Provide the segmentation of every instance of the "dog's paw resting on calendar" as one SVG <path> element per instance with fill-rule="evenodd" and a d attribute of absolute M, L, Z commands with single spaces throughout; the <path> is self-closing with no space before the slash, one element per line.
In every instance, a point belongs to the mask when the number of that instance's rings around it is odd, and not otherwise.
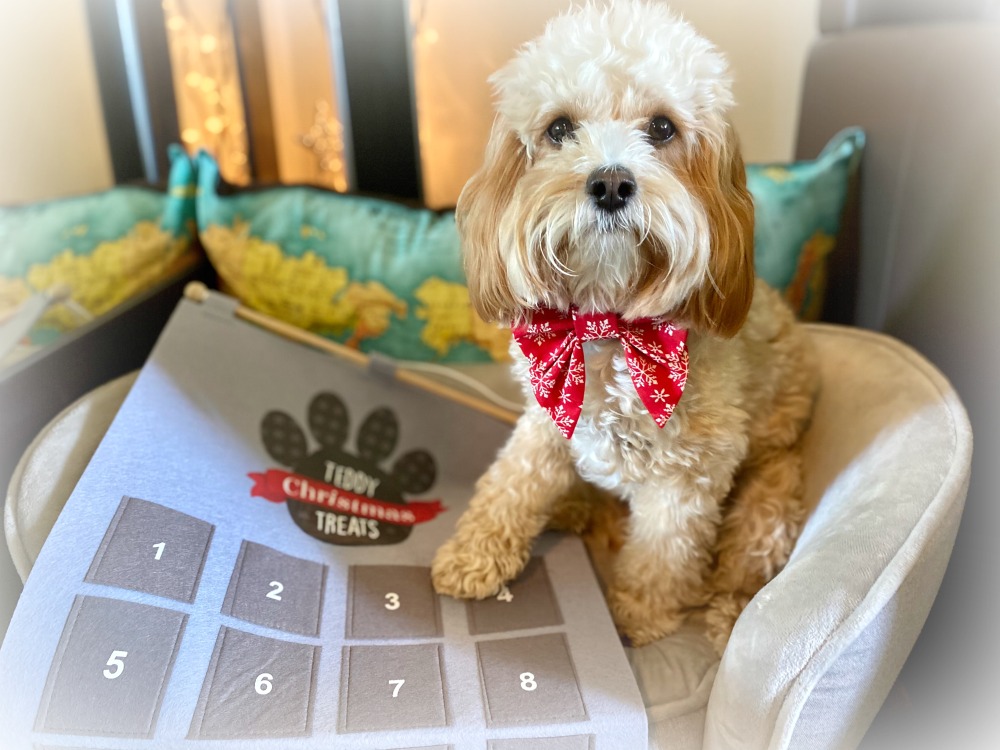
<path fill-rule="evenodd" d="M 489 597 L 522 570 L 536 536 L 556 519 L 584 519 L 592 493 L 580 490 L 584 482 L 626 502 L 629 512 L 607 596 L 620 631 L 638 646 L 671 633 L 693 612 L 700 612 L 715 648 L 722 650 L 741 608 L 787 561 L 803 519 L 799 440 L 811 413 L 818 377 L 810 342 L 776 292 L 753 278 L 753 207 L 730 115 L 733 103 L 726 63 L 714 47 L 659 3 L 619 0 L 603 8 L 591 3 L 556 19 L 493 78 L 499 107 L 483 165 L 460 196 L 457 216 L 471 301 L 482 318 L 512 325 L 515 375 L 523 385 L 528 406 L 494 464 L 480 481 L 469 509 L 432 564 L 437 591 L 461 597 Z"/>

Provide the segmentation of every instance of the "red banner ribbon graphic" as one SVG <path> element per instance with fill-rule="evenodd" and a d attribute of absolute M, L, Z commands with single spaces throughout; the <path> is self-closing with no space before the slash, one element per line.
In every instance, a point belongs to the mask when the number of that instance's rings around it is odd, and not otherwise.
<path fill-rule="evenodd" d="M 280 503 L 290 499 L 315 505 L 336 512 L 408 526 L 433 520 L 436 516 L 447 509 L 439 500 L 425 501 L 408 501 L 405 505 L 383 501 L 338 488 L 309 477 L 282 470 L 270 469 L 263 473 L 249 473 L 248 477 L 255 482 L 250 492 L 251 497 L 261 497 L 271 502 Z"/>

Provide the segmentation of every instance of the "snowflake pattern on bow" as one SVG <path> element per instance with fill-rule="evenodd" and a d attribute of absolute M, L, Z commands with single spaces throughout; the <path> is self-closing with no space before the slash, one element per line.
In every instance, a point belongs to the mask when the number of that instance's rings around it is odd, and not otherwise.
<path fill-rule="evenodd" d="M 673 413 L 686 385 L 688 368 L 687 331 L 659 318 L 623 321 L 613 314 L 596 313 L 582 314 L 574 308 L 568 313 L 547 309 L 534 310 L 531 323 L 515 326 L 512 330 L 515 339 L 528 360 L 532 387 L 538 402 L 549 414 L 556 426 L 567 439 L 571 437 L 582 412 L 586 372 L 582 342 L 617 337 L 621 342 L 628 368 L 638 395 L 658 426 L 663 427 Z"/>
<path fill-rule="evenodd" d="M 587 320 L 585 326 L 585 332 L 582 339 L 585 341 L 609 338 L 615 335 L 615 331 L 610 321 L 606 320 Z"/>
<path fill-rule="evenodd" d="M 654 415 L 654 420 L 661 429 L 673 414 L 676 405 L 667 403 L 662 414 Z"/>
<path fill-rule="evenodd" d="M 658 385 L 656 373 L 658 369 L 656 363 L 630 356 L 627 360 L 628 367 L 634 384 L 637 388 L 645 386 Z"/>
<path fill-rule="evenodd" d="M 577 413 L 575 416 L 563 406 L 557 406 L 547 410 L 558 428 L 564 435 L 568 429 L 571 434 L 579 417 Z"/>
<path fill-rule="evenodd" d="M 574 359 L 571 363 L 567 372 L 567 382 L 573 385 L 585 385 L 585 376 L 586 370 L 585 363 L 582 357 Z"/>
<path fill-rule="evenodd" d="M 532 388 L 535 393 L 537 398 L 547 398 L 551 392 L 554 385 L 551 379 L 547 378 L 544 372 L 540 372 L 536 369 L 531 371 L 530 381 Z"/>
<path fill-rule="evenodd" d="M 552 337 L 554 333 L 551 329 L 550 324 L 546 323 L 539 324 L 532 324 L 528 326 L 527 332 L 528 334 L 536 345 L 541 344 Z"/>
<path fill-rule="evenodd" d="M 688 370 L 688 353 L 686 347 L 679 347 L 677 351 L 671 352 L 667 355 L 666 359 L 670 372 L 670 378 L 677 386 L 681 390 L 685 389 Z"/>
<path fill-rule="evenodd" d="M 658 403 L 664 403 L 668 400 L 668 395 L 664 389 L 657 389 L 652 392 L 651 397 L 654 402 Z"/>

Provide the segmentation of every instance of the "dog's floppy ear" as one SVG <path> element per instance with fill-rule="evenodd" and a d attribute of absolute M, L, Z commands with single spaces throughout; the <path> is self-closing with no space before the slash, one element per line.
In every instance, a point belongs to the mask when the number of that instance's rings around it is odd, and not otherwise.
<path fill-rule="evenodd" d="M 709 276 L 687 301 L 681 316 L 694 328 L 729 338 L 736 334 L 746 320 L 752 300 L 755 280 L 753 249 L 754 211 L 752 198 L 747 189 L 745 168 L 734 129 L 728 123 L 724 137 L 712 142 L 702 140 L 690 166 L 691 188 L 704 208 L 709 226 L 710 240 Z"/>
<path fill-rule="evenodd" d="M 518 306 L 510 290 L 506 266 L 504 249 L 501 245 L 500 225 L 511 204 L 517 183 L 526 168 L 525 146 L 516 135 L 498 117 L 493 126 L 483 165 L 464 187 L 457 204 L 456 219 L 462 242 L 463 260 L 471 304 L 479 316 L 486 321 L 510 323 L 517 314 Z"/>

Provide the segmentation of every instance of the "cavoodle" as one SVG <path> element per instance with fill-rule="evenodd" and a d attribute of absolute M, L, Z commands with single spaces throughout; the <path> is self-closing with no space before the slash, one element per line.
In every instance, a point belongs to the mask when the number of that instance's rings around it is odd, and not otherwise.
<path fill-rule="evenodd" d="M 582 532 L 616 517 L 604 504 L 609 496 L 629 511 L 609 536 L 621 535 L 607 596 L 618 630 L 636 646 L 670 635 L 692 612 L 702 611 L 709 638 L 721 653 L 742 607 L 786 563 L 803 521 L 800 437 L 811 415 L 818 375 L 810 340 L 776 292 L 754 278 L 753 206 L 730 113 L 734 104 L 726 61 L 712 45 L 661 4 L 628 0 L 601 7 L 592 3 L 556 18 L 493 77 L 498 109 L 482 167 L 462 190 L 457 214 L 472 305 L 484 319 L 512 325 L 514 373 L 523 385 L 528 405 L 494 464 L 480 480 L 470 506 L 434 559 L 432 574 L 436 591 L 465 599 L 492 596 L 524 568 L 535 537 L 552 525 Z"/>

